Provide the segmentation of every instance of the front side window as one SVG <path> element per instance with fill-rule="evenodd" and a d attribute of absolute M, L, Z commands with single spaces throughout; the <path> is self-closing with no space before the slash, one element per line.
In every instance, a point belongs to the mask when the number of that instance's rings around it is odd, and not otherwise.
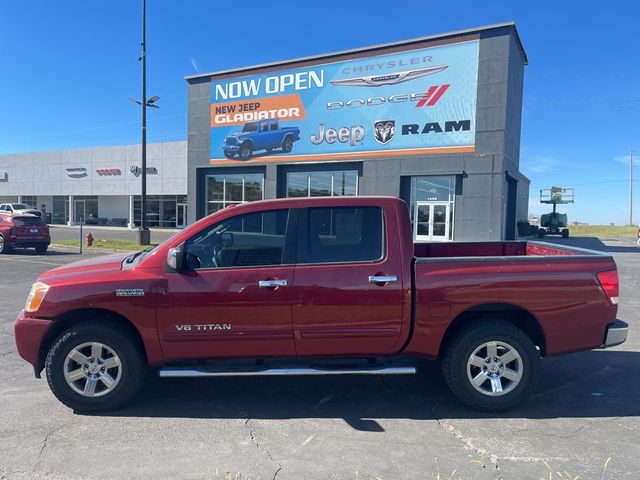
<path fill-rule="evenodd" d="M 226 219 L 195 235 L 185 245 L 186 263 L 188 268 L 195 270 L 199 269 L 245 267 L 255 267 L 281 265 L 283 261 L 285 239 L 289 210 L 274 210 L 240 215 Z"/>
<path fill-rule="evenodd" d="M 308 209 L 306 240 L 306 250 L 303 261 L 310 264 L 319 263 L 372 262 L 382 259 L 384 255 L 384 226 L 381 209 L 377 207 L 320 207 Z"/>

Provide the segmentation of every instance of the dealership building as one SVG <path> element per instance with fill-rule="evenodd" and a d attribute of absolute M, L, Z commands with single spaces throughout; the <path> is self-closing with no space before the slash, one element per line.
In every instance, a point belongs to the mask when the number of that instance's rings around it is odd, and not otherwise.
<path fill-rule="evenodd" d="M 135 228 L 140 225 L 141 200 L 141 145 L 127 145 L 125 146 L 100 147 L 9 155 L 0 155 L 0 203 L 21 202 L 40 209 L 51 224 L 72 225 L 81 222 L 96 225 L 106 225 Z M 187 211 L 187 146 L 186 141 L 148 144 L 147 153 L 147 219 L 150 227 L 179 228 L 186 225 Z"/>
<path fill-rule="evenodd" d="M 529 180 L 518 170 L 524 73 L 527 58 L 513 22 L 399 42 L 218 72 L 188 76 L 188 141 L 149 145 L 148 159 L 149 225 L 153 227 L 181 227 L 232 204 L 281 197 L 388 195 L 400 197 L 407 203 L 416 241 L 456 241 L 512 239 L 515 235 L 516 220 L 527 219 Z M 140 220 L 140 145 L 0 156 L 0 202 L 20 200 L 51 212 L 52 223 L 75 223 L 81 218 L 97 223 L 135 227 Z"/>

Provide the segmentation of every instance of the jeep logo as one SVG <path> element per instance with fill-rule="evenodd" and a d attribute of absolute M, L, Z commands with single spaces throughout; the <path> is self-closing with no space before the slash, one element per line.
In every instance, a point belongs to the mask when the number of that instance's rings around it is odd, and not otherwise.
<path fill-rule="evenodd" d="M 330 128 L 325 128 L 325 124 L 320 124 L 318 133 L 310 135 L 310 140 L 313 144 L 318 145 L 324 142 L 331 145 L 337 141 L 341 143 L 350 143 L 351 146 L 355 146 L 362 141 L 365 135 L 365 129 L 361 126 L 343 127 L 338 129 Z"/>

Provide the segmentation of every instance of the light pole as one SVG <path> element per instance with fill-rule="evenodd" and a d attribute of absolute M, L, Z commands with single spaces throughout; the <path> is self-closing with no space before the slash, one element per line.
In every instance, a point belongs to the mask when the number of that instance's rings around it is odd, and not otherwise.
<path fill-rule="evenodd" d="M 633 150 L 630 149 L 629 153 L 630 171 L 629 197 L 629 225 L 631 226 L 635 225 L 633 223 Z"/>
<path fill-rule="evenodd" d="M 138 243 L 141 245 L 150 245 L 150 232 L 147 226 L 146 217 L 146 176 L 147 172 L 146 159 L 146 107 L 159 108 L 155 103 L 160 97 L 154 96 L 149 99 L 146 96 L 146 0 L 142 0 L 142 30 L 141 53 L 140 59 L 142 63 L 142 101 L 133 100 L 137 103 L 141 105 L 142 113 L 142 135 L 141 148 L 142 152 L 141 159 L 141 224 L 138 233 Z"/>

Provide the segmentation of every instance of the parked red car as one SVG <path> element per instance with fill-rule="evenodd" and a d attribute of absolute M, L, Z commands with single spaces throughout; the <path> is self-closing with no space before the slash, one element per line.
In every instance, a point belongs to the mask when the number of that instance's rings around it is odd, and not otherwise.
<path fill-rule="evenodd" d="M 5 253 L 14 248 L 35 248 L 38 253 L 45 253 L 50 243 L 50 234 L 48 225 L 39 216 L 28 214 L 22 214 L 0 213 L 0 254 Z"/>
<path fill-rule="evenodd" d="M 415 374 L 415 358 L 441 359 L 444 377 L 456 397 L 474 409 L 504 411 L 524 401 L 533 392 L 541 358 L 624 343 L 629 325 L 616 319 L 619 287 L 615 262 L 610 255 L 547 243 L 518 241 L 432 244 L 414 244 L 407 205 L 399 199 L 375 197 L 312 198 L 257 201 L 216 212 L 194 224 L 154 249 L 131 254 L 94 258 L 62 266 L 40 275 L 14 325 L 18 353 L 34 366 L 37 377 L 44 367 L 49 385 L 60 401 L 76 410 L 95 411 L 119 407 L 141 387 L 149 365 L 163 377 L 203 377 L 259 375 Z"/>

